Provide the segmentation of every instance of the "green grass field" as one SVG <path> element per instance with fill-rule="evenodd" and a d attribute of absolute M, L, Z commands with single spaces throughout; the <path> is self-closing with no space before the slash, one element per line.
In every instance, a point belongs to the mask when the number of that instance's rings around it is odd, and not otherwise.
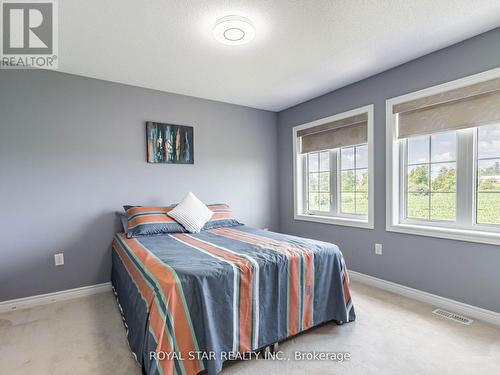
<path fill-rule="evenodd" d="M 365 215 L 368 213 L 368 201 L 366 192 L 348 193 L 345 192 L 341 194 L 341 209 L 342 213 Z"/>
<path fill-rule="evenodd" d="M 433 193 L 431 196 L 431 212 L 429 212 L 429 194 L 417 193 L 415 194 L 409 194 L 408 199 L 407 216 L 414 219 L 435 220 L 443 220 L 454 221 L 456 214 L 455 210 L 456 204 L 456 197 L 454 193 Z M 477 221 L 484 224 L 500 224 L 500 193 L 479 193 L 478 198 Z"/>
<path fill-rule="evenodd" d="M 453 193 L 432 193 L 430 200 L 431 210 L 429 213 L 429 195 L 424 193 L 409 194 L 407 211 L 409 219 L 415 219 L 445 221 L 454 221 L 456 216 L 456 195 Z M 500 192 L 498 193 L 479 193 L 478 198 L 477 221 L 482 224 L 500 224 Z M 356 193 L 356 206 L 354 193 L 342 193 L 341 206 L 342 213 L 361 214 L 367 214 L 368 210 L 368 203 L 366 194 L 360 193 Z"/>

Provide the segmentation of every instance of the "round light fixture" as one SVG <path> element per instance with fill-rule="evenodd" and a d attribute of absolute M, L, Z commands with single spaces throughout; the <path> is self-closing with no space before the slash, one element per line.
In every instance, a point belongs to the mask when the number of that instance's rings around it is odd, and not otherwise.
<path fill-rule="evenodd" d="M 250 20 L 244 17 L 231 15 L 221 18 L 216 23 L 213 30 L 213 34 L 216 40 L 227 45 L 241 45 L 250 42 L 255 36 L 255 29 Z"/>

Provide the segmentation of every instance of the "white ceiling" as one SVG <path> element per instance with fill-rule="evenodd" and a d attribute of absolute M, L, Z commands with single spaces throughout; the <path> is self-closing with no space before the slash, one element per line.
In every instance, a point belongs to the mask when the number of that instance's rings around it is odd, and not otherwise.
<path fill-rule="evenodd" d="M 281 110 L 317 96 L 496 27 L 500 26 L 500 0 L 261 0 L 197 0 L 61 0 L 59 4 L 59 29 L 60 47 L 59 70 L 70 73 L 138 86 L 276 111 Z M 239 46 L 227 46 L 216 42 L 212 35 L 212 27 L 217 19 L 232 13 L 250 18 L 256 27 L 256 37 L 250 44 Z"/>

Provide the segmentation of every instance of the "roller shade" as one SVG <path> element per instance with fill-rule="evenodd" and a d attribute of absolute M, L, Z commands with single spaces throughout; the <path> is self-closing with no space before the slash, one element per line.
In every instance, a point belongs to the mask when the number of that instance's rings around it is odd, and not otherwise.
<path fill-rule="evenodd" d="M 367 128 L 368 114 L 362 114 L 335 121 L 309 128 L 298 131 L 297 136 L 301 138 L 300 146 L 300 153 L 306 153 L 355 145 L 360 144 L 367 143 Z"/>
<path fill-rule="evenodd" d="M 403 103 L 398 104 L 393 107 L 393 113 L 399 114 L 398 129 L 398 138 L 405 138 L 473 127 L 500 122 L 500 78 L 498 78 L 457 89 Z"/>

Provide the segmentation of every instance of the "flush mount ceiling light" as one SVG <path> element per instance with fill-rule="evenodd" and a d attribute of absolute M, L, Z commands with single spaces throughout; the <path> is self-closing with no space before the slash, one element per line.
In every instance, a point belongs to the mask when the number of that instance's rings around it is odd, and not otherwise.
<path fill-rule="evenodd" d="M 221 18 L 216 23 L 213 30 L 213 34 L 216 40 L 227 45 L 241 45 L 249 42 L 255 37 L 255 29 L 250 20 L 244 17 L 231 15 Z"/>

